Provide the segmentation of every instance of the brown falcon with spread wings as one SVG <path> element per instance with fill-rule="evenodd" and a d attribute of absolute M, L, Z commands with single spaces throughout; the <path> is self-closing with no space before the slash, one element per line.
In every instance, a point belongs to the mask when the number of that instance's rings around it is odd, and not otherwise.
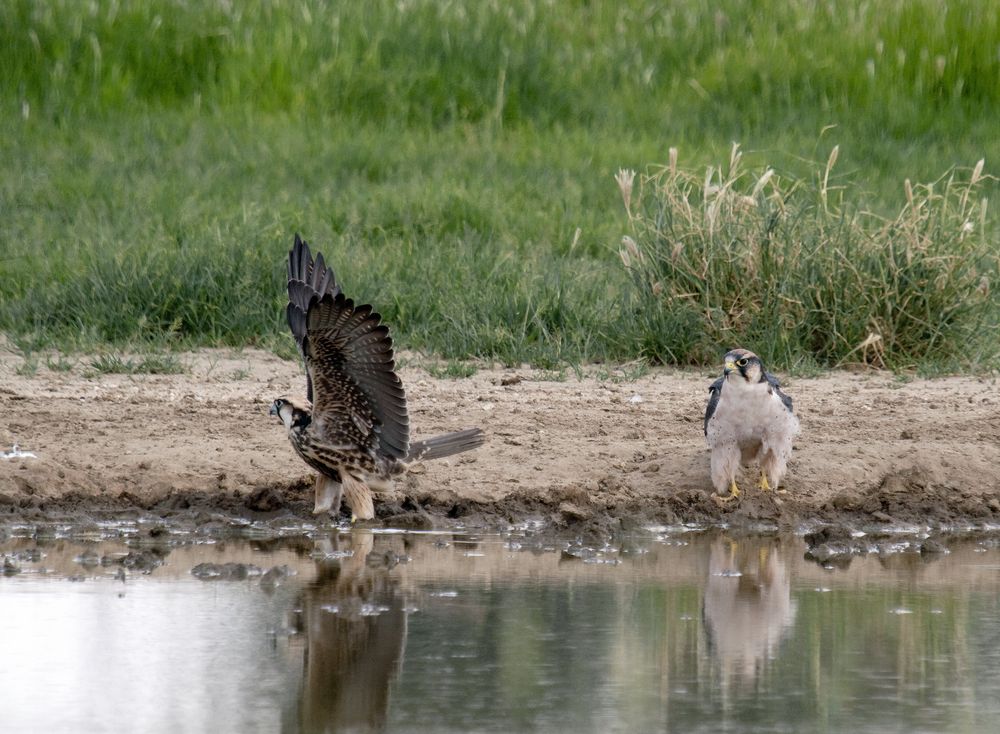
<path fill-rule="evenodd" d="M 296 236 L 289 255 L 287 320 L 306 365 L 307 401 L 282 396 L 274 401 L 269 412 L 281 418 L 297 454 L 317 472 L 314 513 L 338 513 L 343 494 L 357 520 L 375 517 L 371 487 L 384 488 L 393 476 L 402 473 L 411 461 L 444 457 L 482 446 L 486 438 L 479 428 L 465 429 L 410 444 L 408 410 L 402 382 L 395 371 L 393 346 L 389 331 L 371 305 L 358 305 L 344 295 L 320 253 L 313 259 L 308 244 Z"/>

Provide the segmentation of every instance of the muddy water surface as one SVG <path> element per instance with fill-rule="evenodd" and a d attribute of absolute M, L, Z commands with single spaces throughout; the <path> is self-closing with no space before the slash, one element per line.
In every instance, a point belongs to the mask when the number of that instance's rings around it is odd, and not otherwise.
<path fill-rule="evenodd" d="M 1000 550 L 992 539 L 953 540 L 920 554 L 917 536 L 870 542 L 869 553 L 822 564 L 806 558 L 803 538 L 702 533 L 673 527 L 602 546 L 517 535 L 411 534 L 357 530 L 265 540 L 199 539 L 159 528 L 108 526 L 79 537 L 66 528 L 12 528 L 0 542 L 1 732 L 183 731 L 594 732 L 686 731 L 993 732 L 1000 717 Z"/>

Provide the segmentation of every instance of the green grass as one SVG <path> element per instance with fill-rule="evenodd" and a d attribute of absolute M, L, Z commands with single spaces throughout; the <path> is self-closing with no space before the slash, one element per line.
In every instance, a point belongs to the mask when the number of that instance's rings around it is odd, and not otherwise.
<path fill-rule="evenodd" d="M 611 382 L 617 384 L 634 382 L 648 374 L 650 368 L 647 360 L 643 358 L 631 362 L 619 365 L 613 368 L 599 367 L 595 372 L 594 377 L 598 380 L 604 382 Z M 584 375 L 581 373 L 577 377 L 581 379 Z"/>
<path fill-rule="evenodd" d="M 428 0 L 327 3 L 320 0 L 262 0 L 234 3 L 211 0 L 126 0 L 80 4 L 72 0 L 8 0 L 0 11 L 0 58 L 6 71 L 0 86 L 8 98 L 25 102 L 49 118 L 153 104 L 332 114 L 417 127 L 471 123 L 655 127 L 665 123 L 686 133 L 705 125 L 768 128 L 791 108 L 874 116 L 891 131 L 935 128 L 943 113 L 1000 101 L 997 46 L 1000 19 L 991 0 L 884 2 L 874 3 L 686 0 L 674 3 L 601 1 L 568 3 L 551 0 Z"/>
<path fill-rule="evenodd" d="M 187 369 L 176 356 L 165 354 L 145 355 L 135 359 L 126 357 L 116 353 L 101 354 L 88 362 L 89 366 L 94 374 L 123 374 L 127 375 L 144 374 L 152 374 L 156 375 L 185 373 Z"/>
<path fill-rule="evenodd" d="M 836 185 L 847 188 L 845 204 L 892 219 L 907 204 L 902 181 L 930 182 L 952 169 L 1000 159 L 995 113 L 1000 106 L 1000 19 L 989 0 L 858 3 L 724 2 L 489 2 L 420 0 L 330 4 L 313 0 L 225 3 L 220 0 L 94 2 L 11 0 L 0 5 L 0 289 L 0 329 L 25 350 L 257 345 L 293 355 L 282 317 L 284 255 L 296 230 L 325 253 L 350 295 L 377 305 L 401 346 L 452 360 L 475 357 L 554 370 L 588 361 L 715 360 L 723 338 L 665 345 L 636 311 L 635 282 L 618 259 L 618 241 L 630 230 L 613 177 L 620 167 L 644 170 L 667 161 L 667 148 L 680 147 L 682 167 L 693 175 L 741 142 L 747 171 L 773 165 L 784 180 L 809 180 L 814 163 L 839 145 Z M 795 349 L 758 330 L 752 346 L 783 366 L 839 363 L 844 352 L 796 338 Z M 986 356 L 935 338 L 933 348 L 882 356 L 892 364 L 969 366 Z M 996 208 L 988 212 L 981 237 L 998 241 Z M 995 198 L 996 181 L 985 179 L 980 194 Z M 785 324 L 795 312 L 779 311 L 773 324 Z"/>
<path fill-rule="evenodd" d="M 478 371 L 475 365 L 467 362 L 451 361 L 442 365 L 432 364 L 423 364 L 423 368 L 433 377 L 440 379 L 455 379 L 471 377 Z"/>
<path fill-rule="evenodd" d="M 527 377 L 528 380 L 542 382 L 566 382 L 568 377 L 566 369 L 554 369 L 546 370 L 544 369 L 535 371 Z"/>
<path fill-rule="evenodd" d="M 65 373 L 71 372 L 76 365 L 76 360 L 67 359 L 64 355 L 59 354 L 54 356 L 48 356 L 46 359 L 46 367 L 51 371 Z"/>
<path fill-rule="evenodd" d="M 38 373 L 39 365 L 37 359 L 30 357 L 26 357 L 24 361 L 16 368 L 15 373 L 20 376 L 27 377 L 33 377 Z"/>

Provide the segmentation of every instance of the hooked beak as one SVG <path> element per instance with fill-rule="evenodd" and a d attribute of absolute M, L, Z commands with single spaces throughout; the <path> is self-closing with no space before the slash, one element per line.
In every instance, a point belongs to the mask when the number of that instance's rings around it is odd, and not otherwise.
<path fill-rule="evenodd" d="M 731 361 L 726 361 L 724 365 L 724 375 L 727 375 L 736 369 L 737 369 L 735 362 Z"/>
<path fill-rule="evenodd" d="M 269 416 L 277 416 L 278 414 L 278 410 L 275 403 L 273 401 L 270 407 L 269 412 Z"/>

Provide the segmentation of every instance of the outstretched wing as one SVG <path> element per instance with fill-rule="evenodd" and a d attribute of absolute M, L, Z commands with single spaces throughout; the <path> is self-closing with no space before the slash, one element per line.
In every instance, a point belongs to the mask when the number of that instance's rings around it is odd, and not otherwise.
<path fill-rule="evenodd" d="M 286 309 L 287 320 L 301 354 L 305 359 L 307 348 L 307 316 L 311 304 L 328 293 L 335 296 L 342 291 L 336 281 L 334 271 L 326 266 L 322 254 L 318 253 L 314 261 L 308 244 L 295 233 L 293 248 L 289 251 L 287 288 L 288 292 L 288 303 Z M 307 398 L 312 401 L 312 381 L 307 369 Z"/>
<path fill-rule="evenodd" d="M 409 447 L 409 426 L 405 394 L 400 380 L 394 371 L 393 347 L 388 328 L 381 324 L 381 317 L 368 305 L 355 306 L 354 301 L 339 293 L 328 293 L 310 302 L 306 319 L 306 337 L 304 341 L 306 366 L 313 392 L 313 420 L 331 444 L 352 444 L 377 450 L 382 456 L 400 459 L 406 458 Z"/>
<path fill-rule="evenodd" d="M 792 398 L 780 389 L 780 383 L 777 377 L 771 373 L 767 372 L 764 372 L 764 380 L 769 384 L 772 389 L 779 397 L 789 412 L 794 412 L 793 409 Z"/>
<path fill-rule="evenodd" d="M 703 427 L 705 435 L 707 436 L 707 428 L 710 420 L 717 408 L 720 399 L 721 391 L 725 377 L 720 377 L 709 386 L 710 395 L 705 414 Z"/>

